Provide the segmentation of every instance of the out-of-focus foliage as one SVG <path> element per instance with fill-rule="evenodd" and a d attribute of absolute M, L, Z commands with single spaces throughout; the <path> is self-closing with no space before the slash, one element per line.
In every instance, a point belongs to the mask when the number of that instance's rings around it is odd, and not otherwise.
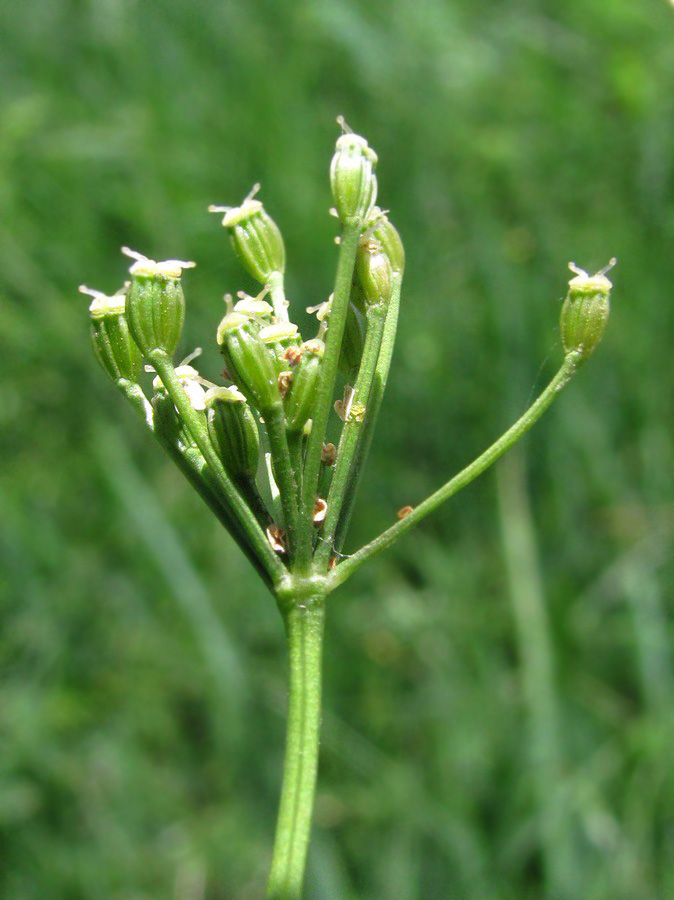
<path fill-rule="evenodd" d="M 271 601 L 227 538 L 106 382 L 91 353 L 81 282 L 112 293 L 124 278 L 123 243 L 154 257 L 196 259 L 199 267 L 185 278 L 189 307 L 184 352 L 204 344 L 203 374 L 219 372 L 214 340 L 223 291 L 255 287 L 239 270 L 208 203 L 238 203 L 258 179 L 265 204 L 284 231 L 289 260 L 289 293 L 297 309 L 323 300 L 330 291 L 335 257 L 327 172 L 339 112 L 379 153 L 380 198 L 405 239 L 408 257 L 399 347 L 351 545 L 369 538 L 485 447 L 543 384 L 561 357 L 556 323 L 570 259 L 592 272 L 617 255 L 613 312 L 605 343 L 521 449 L 331 599 L 321 773 L 308 887 L 309 898 L 654 900 L 674 896 L 672 597 L 674 342 L 674 8 L 664 0 L 524 0 L 510 4 L 476 0 L 306 0 L 229 3 L 206 0 L 42 0 L 0 5 L 0 348 L 2 363 L 0 726 L 0 894 L 10 900 L 212 900 L 260 896 L 271 847 L 283 741 L 285 686 L 283 634 Z"/>

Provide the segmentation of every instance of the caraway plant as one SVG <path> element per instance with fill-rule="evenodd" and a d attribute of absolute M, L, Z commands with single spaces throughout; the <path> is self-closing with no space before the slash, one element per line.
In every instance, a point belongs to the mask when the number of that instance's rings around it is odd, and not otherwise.
<path fill-rule="evenodd" d="M 240 262 L 261 286 L 259 295 L 224 296 L 228 307 L 214 334 L 225 364 L 220 385 L 202 379 L 190 358 L 175 366 L 185 313 L 182 276 L 194 263 L 171 259 L 159 263 L 125 247 L 122 252 L 132 259 L 129 280 L 112 296 L 81 287 L 92 299 L 90 312 L 94 349 L 105 371 L 248 558 L 274 598 L 285 627 L 289 657 L 289 698 L 283 779 L 267 896 L 271 900 L 301 898 L 317 775 L 321 710 L 321 661 L 327 598 L 364 565 L 495 462 L 536 422 L 600 342 L 608 317 L 611 284 L 605 274 L 615 261 L 593 276 L 570 264 L 573 274 L 561 312 L 562 364 L 550 382 L 519 419 L 481 455 L 415 507 L 404 506 L 388 529 L 351 555 L 341 553 L 388 379 L 397 325 L 405 260 L 402 241 L 387 212 L 377 206 L 376 152 L 340 119 L 341 131 L 330 167 L 330 186 L 340 231 L 334 292 L 316 308 L 317 333 L 306 340 L 293 322 L 284 284 L 286 261 L 282 233 L 253 190 L 238 207 L 209 207 L 220 214 Z M 325 440 L 332 413 L 342 421 L 338 446 Z M 150 397 L 141 385 L 144 370 L 154 372 Z M 334 398 L 339 370 L 347 381 L 342 397 Z"/>

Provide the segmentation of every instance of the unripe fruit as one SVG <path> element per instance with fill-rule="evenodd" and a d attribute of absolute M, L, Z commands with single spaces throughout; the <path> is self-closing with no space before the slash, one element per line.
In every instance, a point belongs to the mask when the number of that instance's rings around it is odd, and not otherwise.
<path fill-rule="evenodd" d="M 353 374 L 359 368 L 365 342 L 366 327 L 362 312 L 358 309 L 352 300 L 349 304 L 342 343 L 340 349 L 339 368 L 347 379 L 351 379 Z"/>
<path fill-rule="evenodd" d="M 137 261 L 130 267 L 131 281 L 126 296 L 126 314 L 131 334 L 144 356 L 148 357 L 156 350 L 164 351 L 172 358 L 180 339 L 184 320 L 185 304 L 180 278 L 183 269 L 193 267 L 195 263 L 176 260 L 156 262 L 126 248 L 122 248 L 123 252 Z"/>
<path fill-rule="evenodd" d="M 178 447 L 184 450 L 189 448 L 194 449 L 196 445 L 192 436 L 180 417 L 171 398 L 161 385 L 152 396 L 153 421 L 156 434 L 163 442 L 173 447 Z"/>
<path fill-rule="evenodd" d="M 382 214 L 377 220 L 370 232 L 373 238 L 380 242 L 382 251 L 388 256 L 394 274 L 403 274 L 405 263 L 405 253 L 401 238 L 395 226 L 390 222 L 386 216 Z M 375 207 L 373 214 L 377 211 Z"/>
<path fill-rule="evenodd" d="M 240 206 L 231 208 L 212 206 L 208 210 L 215 212 L 225 212 L 222 223 L 229 231 L 235 251 L 245 269 L 261 284 L 268 284 L 274 273 L 283 273 L 285 268 L 285 250 L 282 235 L 277 225 L 264 208 L 260 201 L 252 198 L 259 187 L 257 184 L 251 193 Z"/>
<path fill-rule="evenodd" d="M 130 333 L 125 314 L 125 297 L 123 293 L 108 296 L 81 286 L 80 291 L 93 297 L 89 310 L 91 321 L 91 331 L 94 351 L 102 367 L 114 382 L 126 381 L 137 383 L 142 367 L 142 355 Z"/>
<path fill-rule="evenodd" d="M 363 221 L 368 217 L 376 201 L 377 189 L 377 181 L 375 171 L 377 156 L 363 137 L 352 133 L 345 133 L 337 140 L 335 153 L 331 162 L 330 179 L 333 197 L 338 216 L 343 223 L 352 218 L 359 218 Z"/>
<path fill-rule="evenodd" d="M 387 255 L 382 251 L 380 243 L 376 240 L 369 238 L 359 244 L 356 260 L 356 279 L 361 290 L 362 298 L 365 307 L 388 304 L 391 297 L 393 284 L 393 275 L 391 263 Z"/>
<path fill-rule="evenodd" d="M 227 472 L 233 479 L 254 478 L 257 470 L 259 451 L 259 433 L 255 418 L 241 393 L 235 388 L 214 387 L 207 392 L 205 400 L 207 411 L 208 429 L 211 441 Z"/>
<path fill-rule="evenodd" d="M 234 382 L 251 404 L 256 407 L 263 416 L 281 401 L 277 381 L 278 376 L 274 354 L 260 337 L 257 325 L 239 313 L 230 313 L 221 321 L 217 334 L 217 340 L 224 358 L 227 371 Z"/>
<path fill-rule="evenodd" d="M 290 389 L 284 401 L 287 429 L 291 432 L 300 432 L 313 414 L 314 403 L 317 395 L 321 377 L 321 363 L 324 350 L 323 341 L 316 339 L 303 345 L 303 355 L 294 370 Z"/>
<path fill-rule="evenodd" d="M 588 358 L 601 341 L 607 323 L 610 310 L 609 297 L 612 285 L 605 274 L 617 262 L 613 258 L 605 268 L 591 276 L 570 262 L 569 267 L 576 275 L 570 280 L 568 293 L 563 304 L 560 319 L 560 331 L 564 350 L 567 354 L 574 351 L 580 354 L 583 361 Z"/>

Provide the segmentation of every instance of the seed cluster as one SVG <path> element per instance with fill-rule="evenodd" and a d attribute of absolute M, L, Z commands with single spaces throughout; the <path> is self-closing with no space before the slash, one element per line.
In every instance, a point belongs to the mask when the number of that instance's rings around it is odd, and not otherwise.
<path fill-rule="evenodd" d="M 281 231 L 260 200 L 258 184 L 238 207 L 209 206 L 209 211 L 223 214 L 222 222 L 243 268 L 262 286 L 258 295 L 225 295 L 227 310 L 216 330 L 216 340 L 223 359 L 222 384 L 205 380 L 188 360 L 173 369 L 173 358 L 181 337 L 185 314 L 182 273 L 195 263 L 179 260 L 155 261 L 125 247 L 122 251 L 133 259 L 128 280 L 112 298 L 95 292 L 91 308 L 92 334 L 97 355 L 108 375 L 140 408 L 159 439 L 210 503 L 220 507 L 227 525 L 251 549 L 250 525 L 236 497 L 245 504 L 274 552 L 290 563 L 301 540 L 303 523 L 314 532 L 309 541 L 311 554 L 319 542 L 328 511 L 330 482 L 340 450 L 323 438 L 318 448 L 319 474 L 312 503 L 304 503 L 306 454 L 318 402 L 331 406 L 334 384 L 323 387 L 327 338 L 333 317 L 333 295 L 308 310 L 317 314 L 317 332 L 305 341 L 292 317 L 285 291 L 286 251 Z M 344 428 L 365 425 L 369 409 L 367 400 L 375 372 L 376 355 L 369 360 L 367 373 L 360 370 L 372 320 L 378 318 L 378 343 L 396 280 L 399 288 L 405 255 L 396 229 L 377 205 L 376 155 L 365 139 L 353 133 L 341 122 L 344 132 L 337 141 L 329 173 L 335 213 L 344 228 L 357 226 L 359 239 L 351 265 L 352 275 L 343 329 L 340 345 L 331 351 L 348 381 L 356 384 L 360 399 L 353 404 L 354 388 L 347 384 L 348 407 L 340 412 Z M 140 384 L 143 363 L 157 372 L 148 400 Z M 188 408 L 175 395 L 176 385 L 185 393 Z M 223 491 L 223 476 L 235 492 Z"/>
<path fill-rule="evenodd" d="M 342 227 L 334 293 L 307 311 L 317 314 L 316 334 L 305 340 L 293 320 L 285 289 L 286 253 L 281 231 L 257 196 L 259 185 L 237 207 L 208 207 L 219 214 L 242 266 L 262 287 L 257 296 L 225 294 L 227 309 L 216 330 L 216 340 L 223 359 L 222 384 L 205 380 L 191 363 L 198 351 L 175 368 L 173 361 L 182 333 L 186 309 L 181 276 L 196 263 L 173 259 L 157 262 L 125 247 L 122 252 L 132 259 L 128 280 L 112 297 L 81 287 L 93 298 L 90 307 L 92 337 L 97 357 L 110 378 L 140 412 L 163 446 L 267 579 L 276 584 L 290 571 L 324 573 L 337 564 L 390 366 L 405 258 L 401 237 L 377 202 L 376 153 L 341 121 L 344 133 L 338 138 L 329 172 L 335 214 Z M 602 338 L 608 317 L 611 284 L 606 275 L 616 260 L 592 276 L 570 263 L 574 275 L 562 307 L 560 324 L 563 349 L 576 365 L 588 358 Z M 338 446 L 327 440 L 327 419 L 332 409 L 342 422 Z M 156 372 L 149 399 L 141 385 L 143 366 Z M 333 399 L 338 368 L 346 378 L 341 399 Z M 400 522 L 413 513 L 411 505 L 398 510 Z"/>

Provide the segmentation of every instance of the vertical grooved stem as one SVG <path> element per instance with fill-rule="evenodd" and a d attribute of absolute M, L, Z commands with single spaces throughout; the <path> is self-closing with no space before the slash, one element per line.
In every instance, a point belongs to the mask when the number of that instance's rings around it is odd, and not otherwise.
<path fill-rule="evenodd" d="M 320 724 L 322 647 L 325 615 L 324 595 L 315 596 L 294 600 L 291 606 L 283 610 L 289 653 L 289 703 L 283 781 L 271 870 L 267 892 L 267 900 L 297 900 L 301 897 L 310 833 L 317 774 Z"/>

